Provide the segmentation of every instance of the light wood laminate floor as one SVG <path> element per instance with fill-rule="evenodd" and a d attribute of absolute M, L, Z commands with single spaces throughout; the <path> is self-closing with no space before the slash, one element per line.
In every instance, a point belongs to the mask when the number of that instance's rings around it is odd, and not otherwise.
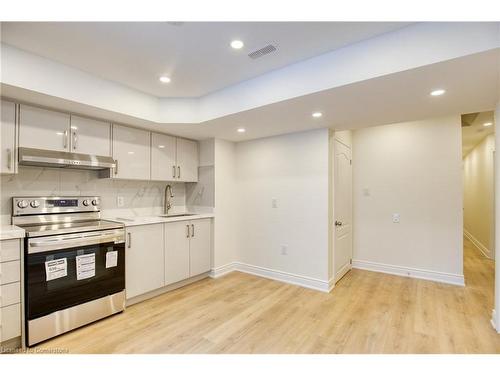
<path fill-rule="evenodd" d="M 464 259 L 466 287 L 461 287 L 359 270 L 353 270 L 342 279 L 330 294 L 318 292 L 241 273 L 233 273 L 216 280 L 207 279 L 130 307 L 124 313 L 111 317 L 42 344 L 37 347 L 66 349 L 73 353 L 500 353 L 500 337 L 491 327 L 490 320 L 493 303 L 494 263 L 481 255 L 469 241 L 465 240 Z"/>

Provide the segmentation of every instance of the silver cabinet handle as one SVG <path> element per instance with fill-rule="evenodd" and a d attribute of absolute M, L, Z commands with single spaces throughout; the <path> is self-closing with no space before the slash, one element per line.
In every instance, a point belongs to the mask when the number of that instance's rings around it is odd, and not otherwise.
<path fill-rule="evenodd" d="M 128 238 L 128 242 L 127 247 L 130 248 L 131 248 L 131 232 L 128 232 L 127 234 Z"/>
<path fill-rule="evenodd" d="M 114 174 L 117 175 L 118 173 L 118 160 L 116 159 L 115 161 L 114 159 L 115 163 Z"/>
<path fill-rule="evenodd" d="M 73 139 L 72 141 L 73 145 L 73 149 L 76 150 L 77 146 L 77 134 L 75 130 L 73 133 Z"/>
<path fill-rule="evenodd" d="M 178 170 L 178 174 L 177 178 L 179 178 L 180 180 L 181 174 L 180 170 L 181 171 L 180 166 L 179 165 L 177 168 Z"/>
<path fill-rule="evenodd" d="M 9 147 L 6 151 L 7 151 L 7 167 L 10 171 L 11 170 L 13 166 L 12 163 L 12 151 Z"/>
<path fill-rule="evenodd" d="M 186 237 L 187 238 L 191 237 L 190 236 L 190 234 L 189 225 L 186 225 L 187 230 Z"/>
<path fill-rule="evenodd" d="M 175 174 L 176 170 L 176 167 L 175 166 L 171 167 L 173 168 L 172 173 L 173 171 L 172 177 L 175 178 L 176 176 L 176 172 Z"/>
<path fill-rule="evenodd" d="M 65 148 L 67 148 L 68 140 L 68 132 L 66 129 L 64 132 L 63 144 L 63 148 L 67 149 Z"/>
<path fill-rule="evenodd" d="M 191 237 L 194 237 L 195 235 L 194 224 L 191 224 L 192 232 Z"/>

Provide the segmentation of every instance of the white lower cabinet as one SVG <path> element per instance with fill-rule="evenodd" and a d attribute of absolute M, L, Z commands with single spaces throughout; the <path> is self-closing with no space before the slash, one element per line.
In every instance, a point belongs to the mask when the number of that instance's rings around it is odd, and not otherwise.
<path fill-rule="evenodd" d="M 191 229 L 190 244 L 190 277 L 195 276 L 210 271 L 211 265 L 211 219 L 201 219 L 199 220 L 194 220 L 190 222 Z"/>
<path fill-rule="evenodd" d="M 165 224 L 165 281 L 166 285 L 174 283 L 209 271 L 211 266 L 211 219 L 197 219 L 199 220 L 182 221 Z"/>
<path fill-rule="evenodd" d="M 152 224 L 148 225 L 133 226 L 126 228 L 126 296 L 128 299 L 162 287 L 164 284 L 164 252 L 163 247 L 164 243 L 163 228 L 163 224 Z"/>
<path fill-rule="evenodd" d="M 16 338 L 21 336 L 21 306 L 20 303 L 0 308 L 0 320 L 1 324 L 0 329 L 0 343 Z"/>
<path fill-rule="evenodd" d="M 2 240 L 0 246 L 0 346 L 10 340 L 21 337 L 21 270 L 20 257 L 22 241 L 18 239 Z"/>
<path fill-rule="evenodd" d="M 126 227 L 126 298 L 130 299 L 189 278 L 210 271 L 211 265 L 211 219 L 197 219 L 188 221 L 179 221 L 162 224 L 152 224 Z"/>
<path fill-rule="evenodd" d="M 189 278 L 190 257 L 189 254 L 189 242 L 190 230 L 189 221 L 177 221 L 179 222 L 165 223 L 165 284 L 167 285 Z"/>

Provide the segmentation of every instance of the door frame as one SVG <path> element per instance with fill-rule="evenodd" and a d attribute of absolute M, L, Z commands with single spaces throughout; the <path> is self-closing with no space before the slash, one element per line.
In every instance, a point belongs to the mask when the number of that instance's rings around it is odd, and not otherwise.
<path fill-rule="evenodd" d="M 352 269 L 353 245 L 353 211 L 352 172 L 351 175 L 351 198 L 352 196 L 351 205 L 351 264 L 348 270 L 341 277 L 337 279 L 336 274 L 335 256 L 336 244 L 336 238 L 335 219 L 336 212 L 335 197 L 336 199 L 335 190 L 335 186 L 336 180 L 335 176 L 336 172 L 336 142 L 338 142 L 350 149 L 351 153 L 351 162 L 353 157 L 352 138 L 349 144 L 337 137 L 338 131 L 332 129 L 331 132 L 330 146 L 331 150 L 330 156 L 331 170 L 331 183 L 330 187 L 331 213 L 330 227 L 331 239 L 331 258 L 330 263 L 331 271 L 329 280 L 330 288 L 331 290 L 336 283 Z M 351 138 L 352 136 L 352 130 L 351 133 Z"/>

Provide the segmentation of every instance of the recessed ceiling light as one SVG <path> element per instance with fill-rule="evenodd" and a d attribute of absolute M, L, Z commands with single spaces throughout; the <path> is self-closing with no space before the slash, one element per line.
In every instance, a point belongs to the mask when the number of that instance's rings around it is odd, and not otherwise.
<path fill-rule="evenodd" d="M 166 76 L 162 76 L 159 78 L 160 82 L 164 83 L 168 83 L 172 80 L 168 77 Z"/>
<path fill-rule="evenodd" d="M 238 127 L 237 132 L 242 133 L 246 132 L 246 129 L 244 128 L 239 128 Z"/>
<path fill-rule="evenodd" d="M 492 122 L 487 122 L 482 125 L 485 127 L 487 127 L 492 126 Z"/>
<path fill-rule="evenodd" d="M 230 44 L 233 49 L 239 49 L 243 48 L 244 44 L 241 40 L 232 40 Z"/>
<path fill-rule="evenodd" d="M 433 90 L 430 94 L 432 96 L 439 96 L 443 95 L 446 91 L 443 89 L 435 89 L 437 90 Z"/>
<path fill-rule="evenodd" d="M 318 118 L 322 117 L 322 113 L 320 112 L 314 112 L 313 114 L 312 112 L 312 117 L 317 118 Z"/>
<path fill-rule="evenodd" d="M 165 145 L 158 145 L 158 148 L 162 149 L 165 148 Z"/>

